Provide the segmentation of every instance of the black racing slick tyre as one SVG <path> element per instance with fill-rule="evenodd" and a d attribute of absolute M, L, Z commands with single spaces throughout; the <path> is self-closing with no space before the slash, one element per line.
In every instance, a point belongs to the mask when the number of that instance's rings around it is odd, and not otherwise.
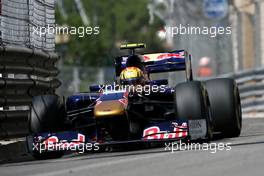
<path fill-rule="evenodd" d="M 237 137 L 240 135 L 242 126 L 242 118 L 240 98 L 238 87 L 233 79 L 225 78 L 221 78 L 219 79 L 215 79 L 207 81 L 206 82 L 206 86 L 208 93 L 211 107 L 212 115 L 213 127 L 215 132 L 221 132 L 221 137 Z"/>
<path fill-rule="evenodd" d="M 190 81 L 192 82 L 181 83 L 176 86 L 175 91 L 175 105 L 176 119 L 179 120 L 193 120 L 206 119 L 207 125 L 207 137 L 209 141 L 212 137 L 212 132 L 211 117 L 209 100 L 207 94 L 207 92 L 204 86 L 201 82 L 195 81 Z"/>
<path fill-rule="evenodd" d="M 52 95 L 43 95 L 41 96 L 37 96 L 33 98 L 30 112 L 29 127 L 30 130 L 32 134 L 47 132 L 54 132 L 63 130 L 64 126 L 63 124 L 66 113 L 64 104 L 62 102 L 58 96 Z M 63 156 L 63 152 L 59 151 L 53 152 L 40 153 L 37 151 L 33 151 L 33 157 L 36 159 L 46 159 L 59 158 Z"/>

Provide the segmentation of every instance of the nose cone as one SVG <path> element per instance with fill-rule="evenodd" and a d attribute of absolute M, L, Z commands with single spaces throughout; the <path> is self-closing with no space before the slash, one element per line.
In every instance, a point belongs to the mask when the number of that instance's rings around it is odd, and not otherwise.
<path fill-rule="evenodd" d="M 94 112 L 95 118 L 101 118 L 114 116 L 123 115 L 125 112 L 125 108 L 123 104 L 117 100 L 112 100 L 110 101 L 105 101 L 98 103 L 95 107 Z"/>

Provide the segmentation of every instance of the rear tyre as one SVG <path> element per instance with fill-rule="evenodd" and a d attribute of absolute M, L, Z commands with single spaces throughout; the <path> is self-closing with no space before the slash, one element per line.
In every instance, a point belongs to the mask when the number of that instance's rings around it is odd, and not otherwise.
<path fill-rule="evenodd" d="M 33 98 L 32 103 L 29 122 L 29 127 L 32 134 L 47 132 L 54 132 L 63 130 L 64 126 L 63 124 L 66 113 L 64 105 L 57 96 L 53 95 L 44 95 L 40 96 L 37 96 Z M 46 159 L 59 158 L 63 156 L 63 152 L 61 151 L 42 153 L 37 152 L 39 151 L 34 151 L 32 156 L 36 159 Z"/>
<path fill-rule="evenodd" d="M 226 78 L 223 78 L 219 79 L 215 79 L 207 81 L 206 82 L 206 86 L 209 96 L 210 103 L 211 105 L 213 125 L 213 128 L 215 132 L 221 132 L 221 137 L 237 137 L 241 134 L 242 120 L 241 105 L 238 87 L 233 79 Z"/>
<path fill-rule="evenodd" d="M 207 125 L 207 137 L 209 141 L 212 137 L 212 130 L 211 119 L 210 106 L 208 97 L 207 92 L 202 83 L 197 81 L 192 81 L 194 82 L 189 82 L 178 84 L 175 89 L 175 103 L 176 119 L 179 120 L 193 120 L 206 119 Z"/>

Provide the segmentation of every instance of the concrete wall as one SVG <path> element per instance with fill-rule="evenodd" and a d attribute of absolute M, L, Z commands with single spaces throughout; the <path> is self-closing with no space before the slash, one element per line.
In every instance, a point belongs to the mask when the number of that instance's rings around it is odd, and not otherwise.
<path fill-rule="evenodd" d="M 233 11 L 231 12 L 237 16 L 236 22 L 233 22 L 233 24 L 238 23 L 233 27 L 235 32 L 236 37 L 233 38 L 233 47 L 234 55 L 237 56 L 238 67 L 234 70 L 240 70 L 251 69 L 255 68 L 262 67 L 264 63 L 264 55 L 262 51 L 264 51 L 264 36 L 261 34 L 264 29 L 264 1 L 238 0 L 233 0 Z M 235 43 L 238 45 L 234 45 Z"/>
<path fill-rule="evenodd" d="M 264 3 L 263 1 L 260 5 L 260 24 L 261 26 L 260 31 L 261 29 L 260 33 L 264 32 Z M 261 52 L 261 62 L 263 66 L 264 64 L 264 36 L 263 34 L 260 36 L 261 40 L 261 49 L 260 54 Z"/>

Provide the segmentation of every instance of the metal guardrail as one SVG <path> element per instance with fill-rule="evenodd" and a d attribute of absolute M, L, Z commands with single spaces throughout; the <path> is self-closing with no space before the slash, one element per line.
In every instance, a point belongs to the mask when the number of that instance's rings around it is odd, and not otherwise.
<path fill-rule="evenodd" d="M 47 94 L 55 94 L 55 91 L 61 84 L 59 80 L 55 78 L 59 72 L 55 65 L 58 59 L 57 55 L 53 53 L 49 54 L 39 50 L 30 49 L 26 48 L 12 47 L 0 47 L 0 116 L 0 138 L 7 138 L 18 137 L 23 136 L 28 134 L 28 122 L 29 108 L 33 96 Z"/>
<path fill-rule="evenodd" d="M 242 109 L 243 116 L 254 117 L 262 116 L 264 112 L 264 68 L 258 68 L 260 69 L 256 69 L 247 71 L 242 71 L 237 73 L 231 74 L 223 75 L 223 77 L 230 77 L 235 79 L 238 85 L 240 92 L 241 101 Z"/>

